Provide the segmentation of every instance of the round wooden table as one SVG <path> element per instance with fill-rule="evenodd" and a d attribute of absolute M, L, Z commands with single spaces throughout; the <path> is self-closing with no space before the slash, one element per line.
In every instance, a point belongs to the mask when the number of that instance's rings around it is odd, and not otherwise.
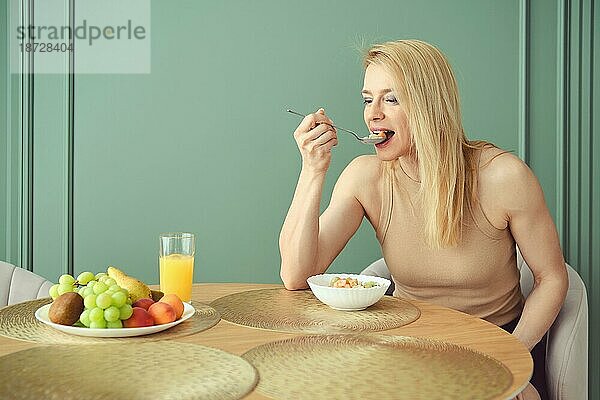
<path fill-rule="evenodd" d="M 491 356 L 504 364 L 512 374 L 513 378 L 512 386 L 499 398 L 511 398 L 518 393 L 527 385 L 533 370 L 533 363 L 529 352 L 516 338 L 498 327 L 481 319 L 447 308 L 424 302 L 410 301 L 421 310 L 421 318 L 410 324 L 399 328 L 378 332 L 387 335 L 401 335 L 435 339 L 464 346 Z M 234 324 L 221 320 L 217 325 L 205 331 L 189 336 L 173 339 L 178 342 L 193 343 L 220 349 L 236 355 L 240 355 L 259 345 L 300 335 L 296 334 L 255 329 Z M 272 288 L 281 288 L 281 285 L 261 284 L 211 283 L 207 284 L 194 284 L 192 296 L 194 300 L 208 304 L 219 297 L 238 292 L 255 289 Z M 40 345 L 39 344 L 15 340 L 0 336 L 0 356 Z M 255 391 L 248 395 L 246 399 L 267 399 Z"/>

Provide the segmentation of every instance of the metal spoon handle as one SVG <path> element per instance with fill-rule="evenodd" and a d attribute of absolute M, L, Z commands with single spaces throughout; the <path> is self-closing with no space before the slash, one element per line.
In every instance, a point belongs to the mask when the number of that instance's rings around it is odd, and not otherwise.
<path fill-rule="evenodd" d="M 338 126 L 332 125 L 331 126 L 335 128 L 346 132 L 351 134 L 357 139 L 362 141 L 362 137 L 361 139 L 356 133 L 352 131 Z M 293 114 L 303 117 L 305 117 L 307 116 L 303 114 L 290 109 L 287 109 L 286 111 Z"/>

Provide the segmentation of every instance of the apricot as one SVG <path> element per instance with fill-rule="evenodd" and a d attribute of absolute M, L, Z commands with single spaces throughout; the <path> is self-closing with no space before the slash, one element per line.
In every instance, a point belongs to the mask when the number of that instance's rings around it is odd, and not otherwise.
<path fill-rule="evenodd" d="M 176 312 L 170 304 L 162 302 L 157 302 L 152 304 L 148 310 L 148 312 L 154 320 L 155 324 L 163 324 L 172 322 L 176 320 Z"/>
<path fill-rule="evenodd" d="M 150 315 L 148 311 L 143 308 L 139 307 L 133 307 L 133 312 L 132 316 L 128 319 L 123 321 L 123 327 L 128 328 L 132 328 L 152 326 L 154 325 L 154 318 Z"/>
<path fill-rule="evenodd" d="M 138 300 L 132 304 L 132 307 L 138 307 L 148 310 L 151 305 L 155 303 L 154 302 L 152 299 L 148 298 L 143 298 Z"/>
<path fill-rule="evenodd" d="M 159 301 L 159 302 L 163 302 L 168 304 L 172 306 L 176 313 L 176 319 L 180 319 L 184 311 L 184 305 L 180 298 L 175 294 L 165 294 Z"/>

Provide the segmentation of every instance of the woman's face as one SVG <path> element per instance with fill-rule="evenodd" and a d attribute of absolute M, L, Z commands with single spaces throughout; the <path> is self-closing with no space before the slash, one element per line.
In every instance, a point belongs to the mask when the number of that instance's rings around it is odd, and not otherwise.
<path fill-rule="evenodd" d="M 377 133 L 382 131 L 386 132 L 387 139 L 382 143 L 375 145 L 378 159 L 386 161 L 391 161 L 410 154 L 410 134 L 404 105 L 400 103 L 399 96 L 393 88 L 393 81 L 386 71 L 380 66 L 372 64 L 366 68 L 362 93 L 364 101 L 364 120 L 370 131 Z"/>

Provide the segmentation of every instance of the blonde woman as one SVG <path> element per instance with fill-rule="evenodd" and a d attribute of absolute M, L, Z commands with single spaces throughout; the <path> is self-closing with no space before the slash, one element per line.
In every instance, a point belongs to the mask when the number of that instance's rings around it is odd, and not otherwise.
<path fill-rule="evenodd" d="M 422 41 L 402 40 L 373 46 L 364 58 L 364 121 L 371 132 L 386 134 L 386 140 L 376 146 L 376 155 L 359 156 L 348 165 L 337 181 L 328 208 L 319 216 L 323 186 L 331 158 L 331 148 L 337 144 L 337 134 L 324 110 L 320 109 L 304 118 L 294 133 L 302 158 L 302 167 L 294 196 L 280 234 L 281 274 L 285 287 L 291 290 L 307 288 L 306 277 L 324 272 L 354 234 L 365 216 L 374 228 L 395 285 L 395 296 L 424 300 L 472 314 L 507 329 L 532 351 L 535 363 L 534 378 L 518 399 L 533 399 L 546 397 L 544 369 L 545 335 L 562 306 L 568 286 L 567 273 L 556 230 L 537 179 L 526 165 L 516 157 L 485 142 L 467 140 L 462 126 L 457 84 L 448 62 L 438 49 Z M 535 276 L 534 289 L 525 301 L 520 289 L 515 244 L 519 248 Z"/>

